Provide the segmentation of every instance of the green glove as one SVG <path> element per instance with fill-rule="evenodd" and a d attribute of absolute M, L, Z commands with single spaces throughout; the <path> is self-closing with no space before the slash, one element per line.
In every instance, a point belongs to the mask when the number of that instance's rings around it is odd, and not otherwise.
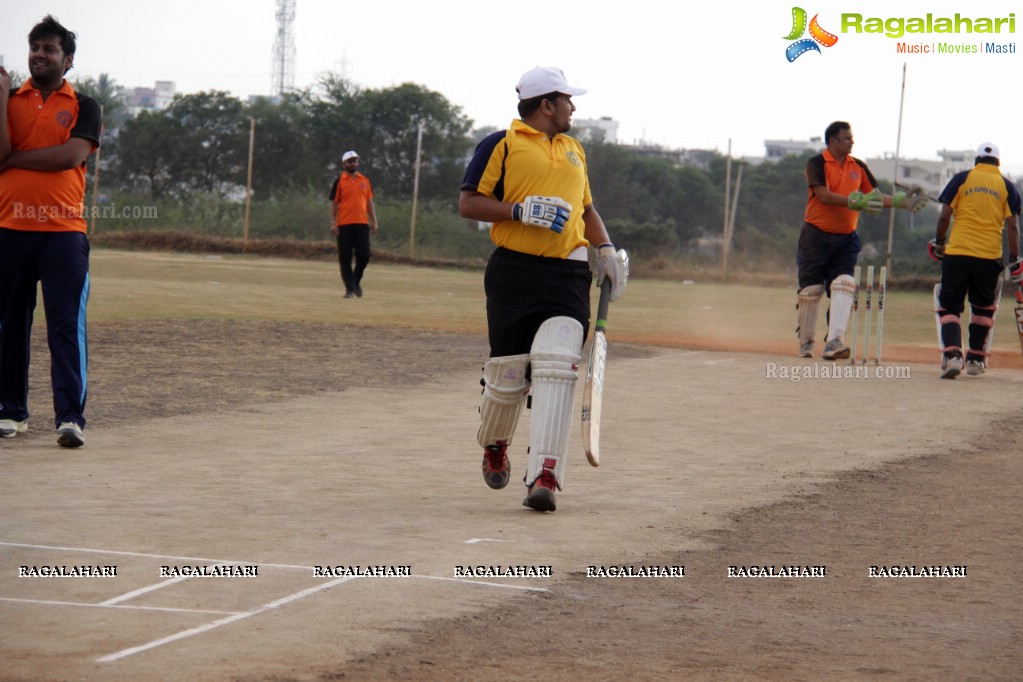
<path fill-rule="evenodd" d="M 896 208 L 902 208 L 911 212 L 917 212 L 923 208 L 928 202 L 928 198 L 923 189 L 918 186 L 913 186 L 908 192 L 898 191 L 892 196 L 892 206 Z"/>
<path fill-rule="evenodd" d="M 880 214 L 883 208 L 883 198 L 879 190 L 876 188 L 866 195 L 859 191 L 855 191 L 848 196 L 848 206 L 851 210 L 860 211 L 872 215 L 876 215 Z"/>

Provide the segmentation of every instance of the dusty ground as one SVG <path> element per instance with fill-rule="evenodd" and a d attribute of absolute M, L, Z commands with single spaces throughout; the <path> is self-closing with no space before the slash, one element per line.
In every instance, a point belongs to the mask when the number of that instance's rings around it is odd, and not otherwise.
<path fill-rule="evenodd" d="M 538 515 L 520 507 L 523 454 L 513 457 L 513 485 L 491 492 L 480 482 L 474 442 L 477 369 L 465 366 L 485 354 L 485 339 L 440 333 L 386 332 L 329 325 L 169 322 L 100 324 L 91 326 L 92 382 L 86 448 L 72 453 L 55 448 L 48 418 L 44 347 L 35 351 L 32 430 L 24 437 L 0 442 L 0 680 L 422 680 L 927 679 L 1017 680 L 1023 665 L 1018 567 L 1023 559 L 1019 506 L 1023 485 L 1020 371 L 994 368 L 985 378 L 940 382 L 929 365 L 913 365 L 906 380 L 785 380 L 770 376 L 770 365 L 816 364 L 781 356 L 704 352 L 612 344 L 605 425 L 605 463 L 597 470 L 586 465 L 573 432 L 574 461 L 556 514 Z M 261 563 L 260 582 L 187 581 L 164 587 L 156 565 L 209 563 L 215 560 Z M 324 564 L 411 564 L 418 579 L 362 579 L 325 588 L 304 569 Z M 507 590 L 449 581 L 454 565 L 553 565 L 553 579 L 494 579 Z M 117 582 L 16 578 L 19 565 L 117 563 Z M 823 579 L 727 578 L 732 565 L 827 565 Z M 870 565 L 968 565 L 965 578 L 867 578 Z M 685 565 L 684 578 L 586 578 L 589 565 Z M 282 605 L 273 601 L 306 589 L 316 593 Z M 238 621 L 210 628 L 219 617 Z"/>

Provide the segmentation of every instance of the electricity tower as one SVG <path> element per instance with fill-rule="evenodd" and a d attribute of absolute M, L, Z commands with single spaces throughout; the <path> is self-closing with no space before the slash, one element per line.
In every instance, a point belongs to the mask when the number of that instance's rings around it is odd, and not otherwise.
<path fill-rule="evenodd" d="M 292 27 L 295 15 L 295 6 L 296 0 L 277 0 L 276 20 L 277 24 L 277 31 L 274 47 L 272 75 L 272 93 L 279 96 L 294 88 L 295 75 L 294 71 L 295 49 Z"/>

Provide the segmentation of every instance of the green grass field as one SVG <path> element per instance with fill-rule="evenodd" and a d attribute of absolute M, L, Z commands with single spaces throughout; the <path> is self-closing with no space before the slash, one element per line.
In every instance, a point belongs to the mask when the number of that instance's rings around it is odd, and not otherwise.
<path fill-rule="evenodd" d="M 266 320 L 343 323 L 369 327 L 441 329 L 486 334 L 482 271 L 450 270 L 371 262 L 363 283 L 367 295 L 362 299 L 344 300 L 336 263 L 239 256 L 211 256 L 157 252 L 134 252 L 94 249 L 92 257 L 92 295 L 89 312 L 91 321 L 158 319 Z M 609 339 L 670 346 L 795 353 L 795 289 L 790 287 L 689 283 L 633 278 L 622 300 L 612 306 L 609 316 Z M 886 297 L 883 346 L 886 359 L 915 354 L 929 362 L 937 357 L 935 325 L 929 293 L 889 291 Z M 1020 349 L 1012 312 L 1014 300 L 1006 294 L 997 322 L 994 350 L 1020 361 Z M 825 323 L 821 318 L 818 329 L 821 337 Z M 858 336 L 862 346 L 862 316 Z"/>

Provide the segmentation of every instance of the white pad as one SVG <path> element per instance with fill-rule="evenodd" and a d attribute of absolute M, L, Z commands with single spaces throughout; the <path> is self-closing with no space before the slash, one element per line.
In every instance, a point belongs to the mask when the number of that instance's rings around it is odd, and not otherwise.
<path fill-rule="evenodd" d="M 538 330 L 531 347 L 530 357 L 532 386 L 532 407 L 530 435 L 530 449 L 525 484 L 531 486 L 545 469 L 551 470 L 561 488 L 565 470 L 575 388 L 584 334 L 582 325 L 570 317 L 555 317 L 545 321 Z"/>
<path fill-rule="evenodd" d="M 829 313 L 829 323 L 828 340 L 844 338 L 852 309 L 856 285 L 855 279 L 849 275 L 840 275 L 831 282 L 831 301 Z"/>
<path fill-rule="evenodd" d="M 524 355 L 496 357 L 488 360 L 483 369 L 483 395 L 480 408 L 481 424 L 478 435 L 478 443 L 484 447 L 501 443 L 510 444 L 529 388 L 526 372 L 530 356 Z"/>
<path fill-rule="evenodd" d="M 817 325 L 819 302 L 824 293 L 824 285 L 818 284 L 805 287 L 798 292 L 798 301 L 797 305 L 798 315 L 798 332 L 800 345 L 815 341 L 815 331 Z"/>

